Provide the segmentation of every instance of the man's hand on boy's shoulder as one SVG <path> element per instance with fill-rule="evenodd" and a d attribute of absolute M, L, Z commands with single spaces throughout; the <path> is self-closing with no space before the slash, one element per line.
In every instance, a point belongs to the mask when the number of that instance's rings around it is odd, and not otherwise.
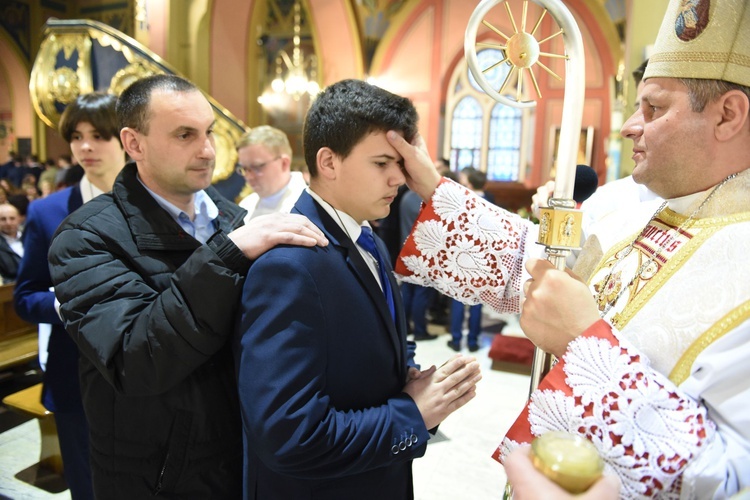
<path fill-rule="evenodd" d="M 305 217 L 298 214 L 290 214 L 274 213 L 253 218 L 245 225 L 231 232 L 228 236 L 247 258 L 252 260 L 256 259 L 265 252 L 275 246 L 283 244 L 304 246 L 311 247 L 316 245 L 325 246 L 329 243 L 322 231 Z"/>

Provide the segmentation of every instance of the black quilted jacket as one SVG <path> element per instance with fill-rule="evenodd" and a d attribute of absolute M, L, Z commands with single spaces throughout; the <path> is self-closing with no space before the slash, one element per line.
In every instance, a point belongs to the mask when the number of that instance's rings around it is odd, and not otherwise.
<path fill-rule="evenodd" d="M 137 499 L 159 494 L 171 498 L 236 498 L 240 497 L 242 460 L 241 425 L 233 363 L 227 340 L 233 331 L 233 323 L 249 262 L 225 235 L 241 224 L 245 211 L 221 197 L 212 187 L 206 190 L 219 208 L 220 230 L 203 246 L 188 234 L 155 201 L 136 178 L 135 164 L 125 166 L 110 193 L 96 197 L 62 222 L 49 252 L 51 273 L 65 326 L 81 351 L 80 372 L 83 401 L 91 432 L 91 462 L 97 499 Z"/>

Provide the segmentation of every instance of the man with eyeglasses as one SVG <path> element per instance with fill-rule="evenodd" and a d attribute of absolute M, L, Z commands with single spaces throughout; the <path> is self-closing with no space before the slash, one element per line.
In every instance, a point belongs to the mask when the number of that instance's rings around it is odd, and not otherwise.
<path fill-rule="evenodd" d="M 239 140 L 236 146 L 238 153 L 237 173 L 243 176 L 248 185 L 253 189 L 253 193 L 241 200 L 239 205 L 248 212 L 245 222 L 257 216 L 276 212 L 289 213 L 302 192 L 307 186 L 302 173 L 290 171 L 292 152 L 287 136 L 283 131 L 270 126 L 259 126 L 245 133 Z"/>

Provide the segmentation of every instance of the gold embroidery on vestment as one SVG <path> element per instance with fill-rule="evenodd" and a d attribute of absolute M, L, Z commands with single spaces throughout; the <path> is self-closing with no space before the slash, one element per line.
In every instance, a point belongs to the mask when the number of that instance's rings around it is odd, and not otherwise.
<path fill-rule="evenodd" d="M 704 350 L 711 344 L 749 319 L 750 319 L 750 300 L 732 310 L 723 317 L 697 338 L 685 351 L 677 362 L 669 375 L 669 379 L 678 386 L 689 377 L 691 372 L 693 363 L 700 353 Z"/>
<path fill-rule="evenodd" d="M 693 255 L 697 250 L 719 230 L 732 224 L 750 221 L 750 212 L 742 212 L 721 217 L 698 219 L 682 231 L 691 236 L 680 236 L 682 243 L 675 253 L 662 264 L 657 273 L 642 286 L 640 278 L 634 281 L 627 303 L 623 309 L 612 316 L 609 322 L 621 332 L 629 322 L 653 297 L 662 287 Z M 732 310 L 705 332 L 701 334 L 685 349 L 672 369 L 669 378 L 678 385 L 689 377 L 694 362 L 698 355 L 713 342 L 739 325 L 750 317 L 750 300 Z M 608 251 L 592 274 L 594 278 L 607 264 L 612 265 L 617 261 L 611 261 L 617 253 L 625 249 L 633 239 L 629 238 L 623 240 Z M 661 226 L 668 224 L 677 228 L 686 218 L 668 209 L 665 209 L 656 221 L 651 221 Z M 643 249 L 636 245 L 640 260 L 644 257 Z"/>

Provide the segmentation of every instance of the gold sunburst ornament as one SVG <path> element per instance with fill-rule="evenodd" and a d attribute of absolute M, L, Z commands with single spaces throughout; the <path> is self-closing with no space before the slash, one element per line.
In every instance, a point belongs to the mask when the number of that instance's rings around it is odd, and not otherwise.
<path fill-rule="evenodd" d="M 567 55 L 540 51 L 540 45 L 564 33 L 562 29 L 542 40 L 536 40 L 535 34 L 548 11 L 543 10 L 530 33 L 526 31 L 526 27 L 528 8 L 528 1 L 524 1 L 521 24 L 521 29 L 519 30 L 509 5 L 506 1 L 505 8 L 514 31 L 512 36 L 507 35 L 487 21 L 482 19 L 482 24 L 505 40 L 506 44 L 488 43 L 477 43 L 476 47 L 488 47 L 502 50 L 506 57 L 481 71 L 485 74 L 502 63 L 510 64 L 511 68 L 498 92 L 502 93 L 514 74 L 518 72 L 518 82 L 516 94 L 516 100 L 521 102 L 523 93 L 523 73 L 527 70 L 538 98 L 542 97 L 537 81 L 532 68 L 535 64 L 558 80 L 563 79 L 539 60 L 539 56 L 567 59 Z"/>
<path fill-rule="evenodd" d="M 504 0 L 482 0 L 477 6 L 469 19 L 464 38 L 464 51 L 468 66 L 477 83 L 492 99 L 505 105 L 517 108 L 530 108 L 536 106 L 536 100 L 523 100 L 523 73 L 528 72 L 537 91 L 537 95 L 541 95 L 532 67 L 537 65 L 557 78 L 561 78 L 539 61 L 539 57 L 557 57 L 565 60 L 565 81 L 561 128 L 557 154 L 558 166 L 553 197 L 549 205 L 570 208 L 576 206 L 572 200 L 585 93 L 585 59 L 581 32 L 572 14 L 561 0 L 533 0 L 544 10 L 529 33 L 526 29 L 528 6 L 528 0 L 523 1 L 522 23 L 519 29 L 507 3 L 505 7 L 515 34 L 509 36 L 485 20 L 486 14 Z M 476 47 L 489 47 L 503 50 L 505 57 L 486 68 L 479 67 Z M 499 90 L 495 89 L 485 74 L 504 62 L 514 67 Z M 541 40 L 536 40 L 535 35 L 547 13 L 557 24 L 560 30 Z M 565 54 L 554 54 L 541 51 L 538 46 L 561 34 L 563 38 Z M 480 26 L 485 26 L 503 39 L 499 44 L 477 43 L 477 36 Z M 515 100 L 506 95 L 503 91 L 514 72 L 519 74 L 519 82 Z M 544 246 L 556 246 L 548 243 Z"/>
<path fill-rule="evenodd" d="M 535 90 L 537 98 L 541 98 L 542 94 L 533 70 L 536 65 L 557 80 L 563 79 L 540 60 L 540 58 L 555 58 L 569 60 L 570 55 L 542 51 L 539 46 L 561 35 L 566 39 L 565 47 L 568 48 L 572 34 L 574 39 L 576 34 L 569 31 L 578 31 L 577 25 L 561 1 L 535 1 L 544 8 L 531 29 L 527 31 L 528 7 L 528 0 L 524 0 L 520 27 L 516 22 L 508 2 L 505 2 L 505 7 L 513 32 L 510 36 L 491 23 L 483 19 L 490 10 L 503 0 L 483 0 L 476 8 L 468 24 L 465 39 L 465 51 L 469 67 L 481 88 L 494 99 L 507 105 L 523 108 L 535 106 L 535 100 L 524 100 L 524 74 L 527 73 Z M 504 58 L 484 68 L 480 67 L 476 56 L 477 48 L 492 48 L 502 50 Z M 509 64 L 511 68 L 499 89 L 493 88 L 485 75 L 501 64 Z M 549 12 L 559 26 L 559 30 L 543 39 L 539 40 L 535 36 L 543 20 Z M 502 39 L 498 42 L 476 42 L 476 36 L 480 25 L 486 27 Z M 516 74 L 518 82 L 514 100 L 507 96 L 506 88 Z M 566 65 L 566 72 L 570 74 L 570 68 Z M 581 45 L 580 50 L 581 58 L 583 54 Z"/>

